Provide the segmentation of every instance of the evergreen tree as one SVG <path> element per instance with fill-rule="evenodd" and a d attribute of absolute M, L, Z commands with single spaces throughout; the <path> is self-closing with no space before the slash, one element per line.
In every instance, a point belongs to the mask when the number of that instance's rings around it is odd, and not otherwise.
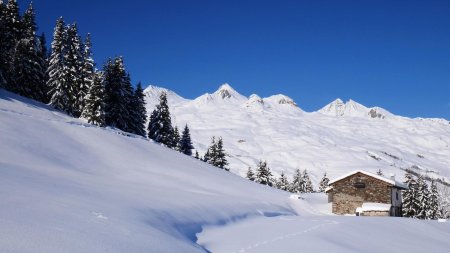
<path fill-rule="evenodd" d="M 192 154 L 192 151 L 194 148 L 191 140 L 190 133 L 189 129 L 187 124 L 186 123 L 184 130 L 183 130 L 180 142 L 180 152 L 181 152 L 189 156 L 193 155 Z M 197 154 L 198 156 L 198 153 Z"/>
<path fill-rule="evenodd" d="M 94 75 L 93 82 L 85 99 L 85 105 L 81 117 L 87 119 L 89 123 L 100 126 L 105 126 L 105 109 L 104 96 L 103 77 L 103 73 L 100 72 Z"/>
<path fill-rule="evenodd" d="M 273 181 L 272 174 L 269 167 L 268 167 L 266 162 L 260 161 L 259 160 L 256 171 L 255 182 L 259 183 L 264 185 L 273 186 Z"/>
<path fill-rule="evenodd" d="M 83 82 L 82 71 L 83 65 L 82 46 L 80 38 L 78 34 L 78 29 L 76 24 L 73 24 L 67 27 L 67 34 L 65 42 L 65 47 L 66 49 L 63 56 L 64 58 L 63 79 L 67 82 L 67 86 L 68 90 L 67 93 L 68 97 L 67 112 L 71 115 L 78 117 L 81 115 L 81 111 L 83 106 L 83 101 L 87 93 L 86 87 L 83 87 Z"/>
<path fill-rule="evenodd" d="M 433 219 L 434 220 L 442 217 L 441 210 L 439 200 L 440 198 L 436 184 L 433 180 L 431 184 L 430 190 L 429 207 L 427 215 L 429 219 Z"/>
<path fill-rule="evenodd" d="M 404 183 L 408 186 L 409 189 L 403 192 L 403 197 L 402 212 L 404 217 L 408 217 L 417 218 L 419 212 L 420 204 L 418 201 L 418 194 L 417 183 L 412 174 L 408 173 L 407 172 L 405 176 L 406 180 Z"/>
<path fill-rule="evenodd" d="M 305 169 L 302 176 L 304 184 L 303 187 L 305 187 L 301 190 L 306 193 L 310 193 L 314 192 L 313 186 L 306 169 Z"/>
<path fill-rule="evenodd" d="M 126 72 L 122 57 L 117 57 L 113 60 L 109 59 L 104 68 L 104 78 L 105 100 L 105 124 L 112 127 L 115 127 L 124 131 L 128 131 L 130 120 L 129 104 L 131 95 L 130 87 L 131 87 L 129 76 Z"/>
<path fill-rule="evenodd" d="M 85 104 L 84 99 L 89 91 L 90 88 L 93 83 L 93 81 L 95 74 L 95 65 L 94 61 L 92 57 L 92 49 L 91 51 L 92 46 L 90 34 L 88 33 L 85 39 L 84 44 L 80 43 L 80 79 L 79 83 L 80 85 L 78 89 L 77 98 L 77 105 L 79 111 L 83 111 Z"/>
<path fill-rule="evenodd" d="M 276 184 L 276 188 L 277 188 L 284 191 L 289 191 L 290 189 L 290 184 L 287 178 L 284 173 L 285 172 L 281 172 L 280 178 L 277 180 Z"/>
<path fill-rule="evenodd" d="M 195 152 L 195 158 L 201 160 L 200 156 L 197 150 Z"/>
<path fill-rule="evenodd" d="M 66 49 L 66 44 L 67 30 L 66 32 L 64 21 L 61 16 L 57 21 L 54 31 L 52 44 L 51 45 L 51 54 L 49 58 L 48 75 L 49 78 L 47 82 L 47 86 L 50 90 L 50 104 L 57 109 L 70 113 L 72 112 L 70 105 L 70 92 L 71 88 L 68 80 L 66 80 L 65 71 L 65 61 L 64 57 Z"/>
<path fill-rule="evenodd" d="M 180 139 L 181 141 L 180 133 L 177 126 L 176 125 L 173 129 L 173 136 L 172 145 L 171 145 L 174 150 L 179 151 L 180 151 Z"/>
<path fill-rule="evenodd" d="M 430 208 L 429 205 L 430 193 L 428 189 L 428 186 L 423 177 L 424 176 L 420 176 L 417 181 L 417 199 L 419 206 L 418 210 L 420 211 L 416 214 L 416 218 L 423 219 L 428 219 L 428 212 Z"/>
<path fill-rule="evenodd" d="M 36 31 L 35 16 L 32 5 L 30 4 L 23 17 L 21 25 L 22 30 L 21 37 L 16 44 L 14 51 L 12 62 L 12 72 L 10 80 L 11 85 L 10 87 L 11 91 L 30 98 L 40 101 L 45 102 L 46 93 L 45 82 L 45 73 L 46 69 L 43 69 L 42 61 L 45 61 L 40 54 L 40 44 L 35 34 Z"/>
<path fill-rule="evenodd" d="M 319 187 L 319 192 L 325 192 L 325 190 L 328 186 L 330 180 L 328 179 L 330 178 L 328 178 L 326 173 L 324 173 L 324 175 L 320 182 Z"/>
<path fill-rule="evenodd" d="M 141 83 L 138 83 L 136 89 L 135 89 L 131 104 L 132 104 L 131 117 L 132 115 L 131 122 L 132 128 L 131 132 L 141 136 L 146 136 L 145 125 L 145 124 L 147 120 L 147 114 L 145 106 L 145 97 Z"/>
<path fill-rule="evenodd" d="M 166 145 L 168 147 L 173 147 L 173 130 L 171 122 L 171 118 L 167 101 L 167 94 L 163 91 L 160 96 L 160 101 L 156 108 L 152 113 L 148 127 L 148 137 L 159 143 Z"/>
<path fill-rule="evenodd" d="M 48 80 L 49 79 L 47 69 L 48 71 L 48 54 L 45 36 L 43 32 L 39 37 L 38 40 L 37 51 L 38 63 L 42 72 L 41 74 L 42 78 L 42 87 L 41 85 L 42 91 L 42 97 L 38 99 L 40 101 L 47 104 L 48 103 L 50 98 L 49 95 L 49 87 L 47 86 Z"/>
<path fill-rule="evenodd" d="M 203 161 L 208 163 L 211 164 L 215 164 L 216 162 L 216 155 L 217 157 L 216 144 L 215 137 L 212 137 L 212 139 L 211 143 L 206 152 L 203 158 Z"/>
<path fill-rule="evenodd" d="M 21 19 L 19 13 L 19 7 L 16 0 L 9 0 L 6 5 L 1 4 L 1 11 L 2 11 L 0 19 L 1 32 L 0 41 L 0 81 L 1 85 L 11 91 L 16 91 L 17 89 L 11 79 L 13 78 L 12 73 L 14 73 L 12 61 L 15 52 L 16 44 L 21 38 Z"/>
<path fill-rule="evenodd" d="M 302 174 L 300 170 L 298 169 L 297 168 L 293 177 L 290 189 L 292 193 L 303 193 L 304 191 L 304 183 Z"/>
<path fill-rule="evenodd" d="M 250 168 L 252 167 L 249 167 L 246 175 L 246 178 L 252 181 L 255 181 L 255 175 L 252 169 Z"/>
<path fill-rule="evenodd" d="M 216 156 L 214 160 L 216 161 L 213 165 L 222 169 L 229 171 L 229 168 L 225 167 L 228 165 L 228 162 L 226 158 L 227 155 L 223 147 L 223 142 L 222 137 L 219 137 L 217 142 L 216 145 Z"/>

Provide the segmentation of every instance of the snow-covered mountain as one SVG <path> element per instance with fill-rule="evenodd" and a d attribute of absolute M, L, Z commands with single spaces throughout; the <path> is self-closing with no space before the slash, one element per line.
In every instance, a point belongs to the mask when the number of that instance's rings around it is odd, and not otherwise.
<path fill-rule="evenodd" d="M 186 99 L 169 90 L 152 86 L 145 90 L 146 94 L 153 94 L 146 98 L 148 114 L 152 111 L 158 102 L 158 96 L 162 90 L 168 92 L 168 99 L 173 122 L 180 127 L 189 124 L 195 147 L 203 154 L 212 136 L 223 136 L 225 148 L 229 155 L 231 171 L 243 177 L 249 166 L 254 167 L 259 159 L 266 160 L 276 176 L 283 171 L 290 176 L 296 168 L 305 169 L 311 172 L 313 180 L 316 184 L 326 171 L 331 178 L 356 169 L 363 169 L 375 172 L 380 169 L 387 174 L 395 174 L 401 178 L 406 168 L 450 183 L 450 123 L 443 119 L 413 119 L 395 115 L 380 107 L 369 108 L 352 100 L 345 102 L 337 99 L 316 112 L 304 112 L 297 103 L 287 96 L 281 94 L 263 98 L 255 94 L 246 97 L 240 94 L 227 83 L 211 94 L 205 94 L 195 99 Z"/>

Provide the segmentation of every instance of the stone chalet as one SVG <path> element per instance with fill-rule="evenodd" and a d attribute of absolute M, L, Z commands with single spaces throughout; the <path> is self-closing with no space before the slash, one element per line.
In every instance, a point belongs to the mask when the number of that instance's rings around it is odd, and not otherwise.
<path fill-rule="evenodd" d="M 376 174 L 361 170 L 357 170 L 345 175 L 330 181 L 329 186 L 325 191 L 328 195 L 328 202 L 332 202 L 332 213 L 341 215 L 352 214 L 367 216 L 401 216 L 402 200 L 402 190 L 406 190 L 409 188 L 402 183 L 397 181 L 393 178 L 387 178 Z"/>

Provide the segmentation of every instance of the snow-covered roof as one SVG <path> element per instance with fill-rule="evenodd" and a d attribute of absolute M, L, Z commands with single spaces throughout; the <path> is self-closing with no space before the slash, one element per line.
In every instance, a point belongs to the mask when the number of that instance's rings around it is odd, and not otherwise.
<path fill-rule="evenodd" d="M 403 189 L 408 189 L 408 186 L 407 186 L 401 182 L 378 175 L 374 173 L 369 172 L 362 170 L 356 170 L 352 172 L 351 172 L 340 177 L 334 179 L 329 182 L 329 186 L 330 185 L 336 182 L 353 175 L 357 173 L 361 173 L 366 175 L 377 179 L 385 182 L 395 187 L 397 187 Z"/>
<path fill-rule="evenodd" d="M 391 204 L 380 203 L 370 202 L 367 202 L 363 203 L 360 210 L 363 212 L 366 211 L 390 211 L 391 205 Z"/>

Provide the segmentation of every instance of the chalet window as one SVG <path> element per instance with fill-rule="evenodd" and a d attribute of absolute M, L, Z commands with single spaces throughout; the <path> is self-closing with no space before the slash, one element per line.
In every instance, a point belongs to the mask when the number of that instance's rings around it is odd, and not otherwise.
<path fill-rule="evenodd" d="M 399 199 L 398 192 L 396 192 L 396 200 L 398 200 Z"/>
<path fill-rule="evenodd" d="M 357 176 L 354 182 L 354 187 L 357 188 L 365 188 L 366 186 L 365 182 L 364 182 L 360 176 Z"/>

